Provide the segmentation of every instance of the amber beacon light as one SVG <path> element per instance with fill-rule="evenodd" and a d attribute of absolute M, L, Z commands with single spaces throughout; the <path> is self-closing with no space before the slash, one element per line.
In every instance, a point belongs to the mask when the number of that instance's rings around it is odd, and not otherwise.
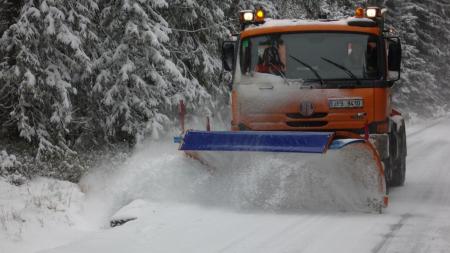
<path fill-rule="evenodd" d="M 263 9 L 258 9 L 257 11 L 256 9 L 255 22 L 260 23 L 264 22 L 265 17 L 265 13 Z"/>
<path fill-rule="evenodd" d="M 355 17 L 360 18 L 364 18 L 365 10 L 363 8 L 359 7 L 358 7 L 355 12 Z"/>

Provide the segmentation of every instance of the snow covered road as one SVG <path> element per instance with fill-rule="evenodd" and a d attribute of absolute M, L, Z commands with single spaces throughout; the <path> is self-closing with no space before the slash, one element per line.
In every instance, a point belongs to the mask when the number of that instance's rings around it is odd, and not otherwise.
<path fill-rule="evenodd" d="M 450 118 L 424 128 L 417 127 L 409 132 L 408 144 L 407 177 L 405 186 L 392 189 L 390 195 L 390 204 L 383 214 L 329 211 L 325 212 L 311 211 L 278 211 L 244 210 L 189 201 L 189 179 L 199 176 L 196 172 L 164 183 L 168 187 L 178 186 L 186 189 L 186 195 L 179 197 L 180 193 L 166 192 L 161 182 L 161 176 L 150 182 L 136 176 L 125 183 L 121 179 L 112 187 L 103 186 L 98 189 L 90 189 L 97 194 L 87 194 L 84 211 L 81 216 L 87 223 L 79 222 L 77 235 L 72 242 L 41 253 L 110 252 L 232 252 L 362 252 L 374 253 L 383 252 L 450 252 L 450 134 Z M 117 210 L 117 206 L 102 203 L 108 199 L 118 201 L 115 192 L 127 191 L 127 199 L 137 199 L 116 215 L 134 216 L 139 218 L 116 228 L 107 228 L 106 224 L 111 214 Z M 141 164 L 143 170 L 148 168 L 148 164 L 141 161 L 152 157 L 145 156 L 137 159 L 132 165 Z M 148 199 L 149 191 L 170 200 L 152 198 Z M 160 157 L 166 162 L 174 163 L 171 157 Z M 85 236 L 79 236 L 79 231 L 84 229 Z M 144 190 L 146 181 L 150 189 Z M 179 166 L 194 166 L 188 163 Z M 101 191 L 111 193 L 100 195 Z M 171 173 L 162 177 L 170 178 Z M 123 178 L 123 174 L 116 177 Z"/>
<path fill-rule="evenodd" d="M 391 205 L 385 212 L 390 216 L 395 216 L 397 221 L 384 236 L 374 249 L 374 252 L 450 252 L 450 138 L 448 133 L 450 129 L 450 120 L 447 119 L 426 129 L 410 134 L 408 146 L 408 159 L 407 184 L 403 187 L 395 189 L 391 192 Z"/>

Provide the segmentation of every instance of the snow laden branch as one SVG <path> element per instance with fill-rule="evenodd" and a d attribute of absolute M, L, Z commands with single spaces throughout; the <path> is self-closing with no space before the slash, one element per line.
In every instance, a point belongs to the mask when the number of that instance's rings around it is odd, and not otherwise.
<path fill-rule="evenodd" d="M 196 33 L 214 29 L 221 26 L 231 24 L 239 20 L 237 19 L 228 19 L 228 20 L 215 24 L 205 27 L 203 27 L 191 30 L 174 28 L 169 28 L 173 31 L 177 32 L 192 33 Z"/>

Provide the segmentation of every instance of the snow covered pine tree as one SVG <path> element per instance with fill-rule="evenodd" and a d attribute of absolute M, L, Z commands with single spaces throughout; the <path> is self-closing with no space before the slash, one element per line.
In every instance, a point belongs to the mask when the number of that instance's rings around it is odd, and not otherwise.
<path fill-rule="evenodd" d="M 157 11 L 158 9 L 167 8 L 168 4 L 164 0 L 156 1 L 139 1 L 135 0 L 117 1 L 107 1 L 102 11 L 101 18 L 101 24 L 106 34 L 103 45 L 107 48 L 95 65 L 99 72 L 93 89 L 102 100 L 99 110 L 103 112 L 105 116 L 102 126 L 106 138 L 124 139 L 131 143 L 143 138 L 146 134 L 150 134 L 153 138 L 158 138 L 159 132 L 163 130 L 163 126 L 170 123 L 167 114 L 175 108 L 184 91 L 190 89 L 188 96 L 194 97 L 198 94 L 195 88 L 191 87 L 192 83 L 187 80 L 170 58 L 170 51 L 166 48 L 171 30 L 167 22 Z"/>
<path fill-rule="evenodd" d="M 4 55 L 9 56 L 2 59 L 0 72 L 1 82 L 10 89 L 10 93 L 14 101 L 9 111 L 9 121 L 16 123 L 20 136 L 37 146 L 37 160 L 43 160 L 53 157 L 61 157 L 74 152 L 67 146 L 66 135 L 70 134 L 69 125 L 73 121 L 72 114 L 73 109 L 70 96 L 77 94 L 76 83 L 85 72 L 89 72 L 90 59 L 86 53 L 83 44 L 87 33 L 86 29 L 90 21 L 90 17 L 97 7 L 94 1 L 75 1 L 65 0 L 59 1 L 47 0 L 35 1 L 29 0 L 24 2 L 18 22 L 7 29 L 0 41 L 0 48 Z"/>

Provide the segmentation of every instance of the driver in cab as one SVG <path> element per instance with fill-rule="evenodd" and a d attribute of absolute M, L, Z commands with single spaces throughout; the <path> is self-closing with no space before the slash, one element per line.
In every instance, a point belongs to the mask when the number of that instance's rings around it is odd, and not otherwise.
<path fill-rule="evenodd" d="M 278 37 L 272 37 L 267 41 L 259 45 L 258 48 L 258 60 L 255 71 L 261 73 L 268 73 L 283 76 L 286 70 L 286 47 L 283 41 Z"/>

